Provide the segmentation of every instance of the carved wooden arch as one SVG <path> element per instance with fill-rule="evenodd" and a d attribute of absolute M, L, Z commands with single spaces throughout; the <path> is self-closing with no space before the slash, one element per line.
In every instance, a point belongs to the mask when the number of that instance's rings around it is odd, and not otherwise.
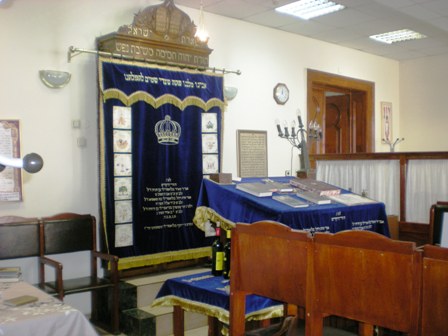
<path fill-rule="evenodd" d="M 136 60 L 149 61 L 163 64 L 201 68 L 206 68 L 209 64 L 209 56 L 212 51 L 207 44 L 195 37 L 197 27 L 187 14 L 176 7 L 173 0 L 165 0 L 162 4 L 150 6 L 141 10 L 135 15 L 132 24 L 120 26 L 117 32 L 102 36 L 97 39 L 97 50 L 130 57 Z"/>

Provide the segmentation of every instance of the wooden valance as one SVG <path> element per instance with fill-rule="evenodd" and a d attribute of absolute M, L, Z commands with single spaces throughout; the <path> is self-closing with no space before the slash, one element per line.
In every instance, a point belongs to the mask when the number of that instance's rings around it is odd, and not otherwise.
<path fill-rule="evenodd" d="M 202 41 L 195 36 L 197 27 L 187 14 L 176 7 L 173 0 L 165 0 L 162 4 L 158 5 L 150 6 L 138 12 L 135 16 L 132 24 L 121 26 L 117 32 L 111 33 L 97 38 L 97 47 L 99 51 L 131 57 L 136 60 L 160 62 L 162 63 L 191 66 L 198 68 L 208 68 L 209 64 L 209 56 L 213 50 L 208 47 L 207 41 Z"/>

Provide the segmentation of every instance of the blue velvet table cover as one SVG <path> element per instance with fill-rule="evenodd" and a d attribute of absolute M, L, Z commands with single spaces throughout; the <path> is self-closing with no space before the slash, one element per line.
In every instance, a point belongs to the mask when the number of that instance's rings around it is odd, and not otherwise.
<path fill-rule="evenodd" d="M 222 276 L 213 276 L 209 271 L 201 273 L 169 279 L 165 281 L 152 304 L 154 306 L 167 306 L 180 305 L 184 310 L 202 313 L 217 318 L 222 322 L 228 324 L 229 320 L 229 315 L 230 297 L 226 288 L 229 284 L 229 280 L 225 280 Z M 255 295 L 246 295 L 246 320 L 258 320 L 282 316 L 283 314 L 283 303 L 270 299 Z"/>
<path fill-rule="evenodd" d="M 234 184 L 219 184 L 208 179 L 203 179 L 197 204 L 196 215 L 194 221 L 197 226 L 204 230 L 204 216 L 198 216 L 198 212 L 205 209 L 211 209 L 214 214 L 225 222 L 227 220 L 234 223 L 251 223 L 262 220 L 270 220 L 279 222 L 289 226 L 294 229 L 306 230 L 312 233 L 317 232 L 329 232 L 333 233 L 344 230 L 367 230 L 390 236 L 384 203 L 379 202 L 366 204 L 348 206 L 338 203 L 334 203 L 323 205 L 312 204 L 304 208 L 294 208 L 274 200 L 270 197 L 257 197 L 243 191 L 236 189 L 236 184 L 246 182 L 260 182 L 262 178 L 246 178 Z M 288 183 L 292 177 L 270 177 L 271 180 Z M 341 193 L 349 193 L 345 189 Z"/>

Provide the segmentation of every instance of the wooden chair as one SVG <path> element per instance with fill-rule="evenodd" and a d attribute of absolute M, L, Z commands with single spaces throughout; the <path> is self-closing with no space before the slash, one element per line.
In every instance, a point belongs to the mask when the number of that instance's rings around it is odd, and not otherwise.
<path fill-rule="evenodd" d="M 308 259 L 312 252 L 310 247 L 311 239 L 306 232 L 293 230 L 285 225 L 270 221 L 263 221 L 250 224 L 237 224 L 232 231 L 231 260 L 230 297 L 230 335 L 235 336 L 245 335 L 245 298 L 249 293 L 267 297 L 300 307 L 306 307 L 307 297 L 307 288 L 309 269 Z"/>
<path fill-rule="evenodd" d="M 0 219 L 0 259 L 7 259 L 31 257 L 35 257 L 39 256 L 39 220 L 36 218 L 29 218 L 14 216 L 2 216 Z"/>
<path fill-rule="evenodd" d="M 431 336 L 448 335 L 448 320 L 447 318 L 448 306 L 448 249 L 431 245 L 425 245 L 423 248 L 422 293 L 421 320 L 421 336 Z"/>
<path fill-rule="evenodd" d="M 429 244 L 441 245 L 442 241 L 443 223 L 444 214 L 448 212 L 448 202 L 440 201 L 430 207 L 430 211 L 429 232 Z M 448 229 L 448 226 L 447 228 L 444 229 Z M 448 214 L 445 215 L 448 216 Z"/>
<path fill-rule="evenodd" d="M 322 233 L 315 233 L 313 246 L 314 252 L 313 260 L 314 272 L 314 288 L 311 317 L 307 322 L 313 330 L 313 335 L 322 335 L 323 319 L 324 315 L 333 315 L 359 321 L 359 335 L 373 335 L 373 326 L 378 326 L 414 335 L 418 334 L 418 322 L 420 298 L 421 268 L 421 253 L 417 250 L 414 242 L 396 241 L 379 234 L 367 231 L 345 231 L 334 234 Z"/>
<path fill-rule="evenodd" d="M 118 257 L 97 251 L 96 244 L 96 236 L 97 230 L 95 217 L 88 215 L 82 215 L 70 213 L 65 213 L 54 216 L 42 218 L 40 226 L 40 257 L 39 286 L 45 291 L 63 300 L 65 295 L 91 291 L 92 305 L 92 321 L 102 324 L 98 320 L 98 308 L 97 300 L 98 290 L 110 290 L 111 295 L 107 296 L 110 301 L 108 305 L 111 313 L 109 329 L 114 333 L 119 333 L 119 295 L 118 272 Z M 67 279 L 62 276 L 64 264 L 48 257 L 49 255 L 73 253 L 81 251 L 90 251 L 89 263 L 90 267 L 90 276 L 71 279 Z M 108 263 L 110 270 L 109 277 L 98 277 L 98 259 Z M 55 270 L 55 281 L 46 281 L 46 269 L 48 265 Z"/>

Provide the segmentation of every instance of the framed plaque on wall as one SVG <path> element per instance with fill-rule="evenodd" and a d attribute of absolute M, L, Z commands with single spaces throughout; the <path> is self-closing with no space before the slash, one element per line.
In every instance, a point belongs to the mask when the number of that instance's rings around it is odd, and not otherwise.
<path fill-rule="evenodd" d="M 237 130 L 237 142 L 238 164 L 238 177 L 267 177 L 268 175 L 267 143 L 267 131 L 245 130 Z"/>
<path fill-rule="evenodd" d="M 4 156 L 7 158 L 20 158 L 20 129 L 19 120 L 0 120 L 0 155 Z M 21 168 L 4 167 L 6 168 L 0 172 L 0 201 L 22 201 L 22 189 Z"/>

